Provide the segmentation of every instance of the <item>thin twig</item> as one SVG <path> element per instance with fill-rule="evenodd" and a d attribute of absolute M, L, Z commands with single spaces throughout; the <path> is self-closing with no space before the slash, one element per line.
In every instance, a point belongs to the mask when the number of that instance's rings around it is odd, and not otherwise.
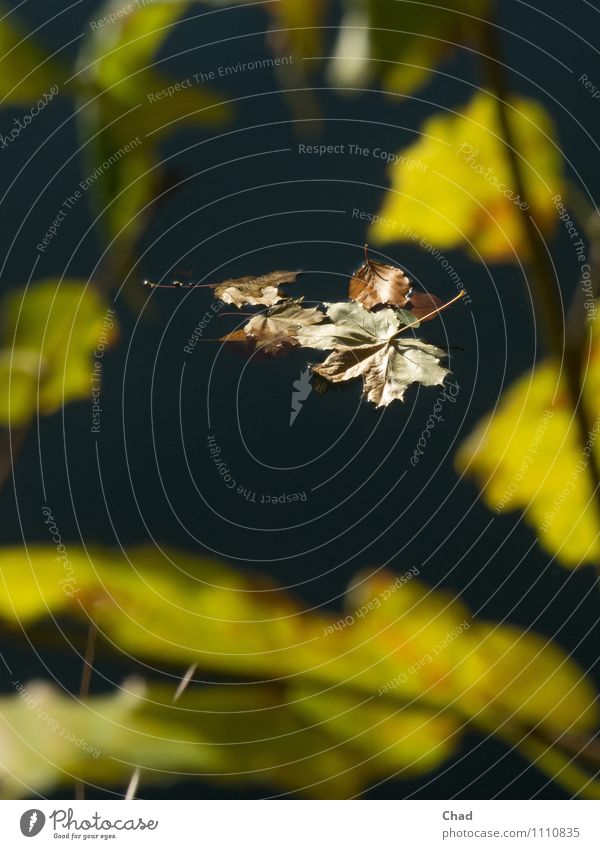
<path fill-rule="evenodd" d="M 143 285 L 148 288 L 155 289 L 186 289 L 209 288 L 217 288 L 215 287 L 221 284 L 218 284 L 183 283 L 179 281 L 175 281 L 170 284 L 159 284 L 153 283 L 147 280 L 143 280 Z"/>
<path fill-rule="evenodd" d="M 89 627 L 82 672 L 79 694 L 80 700 L 84 701 L 89 697 L 92 671 L 94 660 L 96 642 L 98 631 L 97 625 L 92 621 Z M 77 799 L 81 800 L 85 799 L 85 783 L 78 779 L 75 785 L 75 794 Z"/>
<path fill-rule="evenodd" d="M 129 801 L 135 799 L 139 784 L 140 781 L 141 771 L 138 766 L 134 771 L 129 782 L 124 799 L 124 800 Z"/>
<path fill-rule="evenodd" d="M 197 663 L 193 663 L 188 669 L 179 684 L 173 698 L 173 703 L 176 703 L 192 680 L 197 668 Z M 131 800 L 135 798 L 139 785 L 141 774 L 141 770 L 138 766 L 134 771 L 129 782 L 124 799 Z"/>
<path fill-rule="evenodd" d="M 178 700 L 189 685 L 195 674 L 197 669 L 197 663 L 193 663 L 188 669 L 181 681 L 179 685 L 173 698 L 173 703 L 177 702 Z"/>

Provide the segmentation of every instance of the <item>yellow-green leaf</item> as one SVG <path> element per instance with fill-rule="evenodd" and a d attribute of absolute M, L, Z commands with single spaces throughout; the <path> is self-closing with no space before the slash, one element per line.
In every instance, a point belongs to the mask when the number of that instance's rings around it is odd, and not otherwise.
<path fill-rule="evenodd" d="M 164 137 L 185 125 L 219 126 L 231 117 L 231 107 L 205 85 L 192 76 L 185 79 L 172 79 L 155 69 L 156 55 L 191 3 L 178 0 L 157 0 L 150 4 L 124 4 L 119 0 L 112 0 L 99 10 L 91 23 L 92 31 L 81 52 L 76 79 L 80 93 L 79 118 L 87 143 L 83 149 L 88 174 L 93 176 L 98 168 L 102 171 L 89 187 L 97 213 L 102 215 L 110 239 L 118 238 L 116 272 L 118 276 L 129 273 L 134 248 L 146 222 L 148 204 L 158 196 L 164 176 L 158 167 L 161 158 L 158 144 Z"/>
<path fill-rule="evenodd" d="M 141 769 L 141 786 L 171 783 L 182 778 L 207 777 L 229 784 L 254 782 L 272 790 L 281 788 L 320 798 L 347 798 L 364 788 L 367 770 L 362 768 L 350 747 L 338 746 L 325 734 L 302 723 L 289 711 L 276 687 L 245 686 L 236 688 L 217 686 L 189 689 L 175 706 L 172 702 L 172 690 L 164 685 L 147 686 L 140 680 L 127 679 L 115 693 L 81 701 L 42 681 L 24 682 L 15 674 L 10 680 L 17 694 L 0 698 L 0 748 L 3 754 L 0 766 L 0 794 L 5 798 L 25 797 L 63 787 L 69 794 L 75 780 L 84 780 L 92 786 L 124 791 L 135 769 Z"/>
<path fill-rule="evenodd" d="M 499 123 L 496 102 L 488 94 L 478 94 L 463 108 L 455 113 L 437 114 L 427 120 L 417 141 L 400 152 L 390 168 L 391 185 L 379 213 L 380 219 L 370 227 L 369 239 L 380 245 L 397 241 L 412 242 L 427 250 L 469 246 L 472 253 L 490 261 L 518 261 L 528 254 L 528 249 L 522 226 L 520 204 L 525 208 L 527 203 L 519 194 L 513 180 Z M 540 103 L 514 97 L 509 105 L 510 117 L 522 162 L 530 211 L 541 230 L 550 234 L 558 219 L 552 197 L 561 192 L 561 156 L 554 143 L 555 133 L 550 118 Z"/>
<path fill-rule="evenodd" d="M 497 733 L 501 739 L 528 740 L 531 734 L 543 735 L 554 758 L 562 755 L 559 746 L 563 731 L 592 735 L 599 721 L 595 692 L 577 665 L 553 642 L 511 626 L 475 620 L 465 605 L 447 592 L 433 591 L 416 579 L 414 568 L 402 576 L 383 572 L 357 577 L 347 599 L 347 612 L 341 615 L 307 612 L 283 591 L 257 576 L 180 552 L 139 546 L 124 553 L 97 549 L 86 552 L 65 542 L 62 562 L 53 547 L 36 547 L 28 554 L 12 548 L 1 553 L 5 597 L 0 612 L 9 623 L 43 623 L 51 612 L 88 622 L 93 619 L 113 649 L 144 661 L 190 666 L 236 681 L 273 680 L 279 704 L 288 703 L 292 716 L 331 742 L 322 749 L 335 751 L 352 773 L 352 783 L 365 784 L 398 769 L 408 772 L 433 769 L 454 751 L 460 730 L 467 722 L 482 733 Z M 57 583 L 66 570 L 65 558 L 70 562 L 68 591 Z M 316 755 L 311 769 L 323 778 L 325 770 Z M 299 767 L 296 782 L 305 781 L 306 771 Z M 591 784 L 587 794 L 599 791 Z"/>
<path fill-rule="evenodd" d="M 597 321 L 589 323 L 593 330 L 591 356 L 585 372 L 584 395 L 591 418 L 591 430 L 585 445 L 581 445 L 568 394 L 565 390 L 558 364 L 550 360 L 544 361 L 520 378 L 504 394 L 494 414 L 485 417 L 462 446 L 456 458 L 459 470 L 474 476 L 480 486 L 486 504 L 499 515 L 506 510 L 524 510 L 526 519 L 537 535 L 541 545 L 567 567 L 574 568 L 586 563 L 597 563 L 600 557 L 600 531 L 593 502 L 588 458 L 592 451 L 599 458 L 598 434 L 600 430 L 600 349 L 597 339 Z"/>
<path fill-rule="evenodd" d="M 94 389 L 100 386 L 103 355 L 116 337 L 116 322 L 114 314 L 90 285 L 82 281 L 49 279 L 35 283 L 24 290 L 12 291 L 6 295 L 0 309 L 1 322 L 0 337 L 0 424 L 23 425 L 38 412 L 42 415 L 51 414 L 69 402 L 90 397 L 92 392 L 92 372 L 96 377 Z M 101 367 L 94 369 L 92 357 L 94 353 Z"/>
<path fill-rule="evenodd" d="M 476 42 L 477 19 L 485 17 L 490 7 L 490 0 L 446 0 L 436 3 L 434 11 L 429 3 L 414 2 L 403 3 L 386 0 L 346 0 L 344 17 L 341 24 L 334 56 L 330 69 L 330 75 L 336 86 L 364 86 L 376 78 L 381 79 L 386 89 L 403 94 L 412 94 L 428 80 L 441 62 L 458 54 L 461 46 Z"/>
<path fill-rule="evenodd" d="M 292 710 L 296 713 L 352 750 L 356 752 L 358 768 L 374 778 L 399 773 L 401 777 L 426 773 L 436 768 L 456 752 L 460 740 L 461 720 L 457 715 L 442 712 L 438 713 L 422 708 L 401 707 L 390 700 L 378 700 L 353 693 L 342 686 L 321 693 L 303 685 L 292 690 Z"/>
<path fill-rule="evenodd" d="M 58 61 L 49 58 L 48 51 L 39 44 L 36 37 L 29 33 L 15 14 L 10 12 L 2 5 L 0 9 L 0 100 L 5 107 L 9 105 L 25 105 L 37 101 L 45 96 L 50 96 L 55 89 L 59 90 L 67 74 Z"/>

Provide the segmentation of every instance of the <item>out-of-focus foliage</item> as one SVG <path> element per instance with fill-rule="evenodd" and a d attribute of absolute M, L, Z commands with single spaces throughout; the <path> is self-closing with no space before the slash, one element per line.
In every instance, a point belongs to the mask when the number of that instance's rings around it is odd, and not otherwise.
<path fill-rule="evenodd" d="M 584 395 L 592 420 L 592 430 L 585 446 L 580 444 L 571 404 L 563 383 L 558 363 L 548 359 L 520 378 L 502 397 L 499 407 L 482 421 L 461 448 L 457 456 L 458 469 L 473 475 L 481 487 L 486 504 L 499 513 L 505 510 L 523 509 L 528 522 L 535 530 L 541 544 L 565 566 L 573 568 L 586 563 L 597 563 L 600 556 L 600 530 L 594 505 L 587 460 L 592 451 L 599 457 L 600 407 L 600 346 L 597 319 L 590 322 L 592 337 L 591 355 L 584 374 Z"/>
<path fill-rule="evenodd" d="M 343 86 L 366 86 L 378 77 L 386 89 L 395 93 L 410 95 L 423 85 L 441 62 L 457 54 L 460 48 L 476 41 L 478 20 L 487 16 L 490 6 L 489 0 L 440 0 L 433 9 L 430 3 L 415 2 L 405 3 L 386 0 L 345 0 L 345 14 L 341 24 L 330 73 L 333 84 Z"/>
<path fill-rule="evenodd" d="M 0 733 L 0 795 L 4 798 L 26 797 L 72 783 L 76 777 L 96 786 L 126 787 L 135 766 L 142 768 L 142 784 L 170 784 L 182 773 L 188 781 L 196 775 L 229 784 L 252 780 L 256 783 L 319 798 L 345 798 L 359 793 L 366 779 L 379 780 L 395 761 L 388 755 L 389 765 L 365 757 L 360 744 L 341 747 L 314 722 L 306 722 L 283 702 L 277 687 L 261 686 L 228 687 L 216 685 L 187 691 L 176 705 L 172 705 L 172 691 L 161 685 L 146 686 L 136 679 L 125 681 L 117 693 L 83 702 L 66 696 L 47 683 L 14 681 L 18 695 L 0 699 L 0 711 L 4 720 Z"/>
<path fill-rule="evenodd" d="M 262 7 L 270 22 L 270 31 L 267 38 L 275 53 L 281 55 L 292 54 L 297 62 L 301 62 L 304 58 L 323 57 L 325 47 L 325 27 L 329 12 L 332 6 L 331 0 L 277 0 L 277 2 L 266 2 Z M 258 6 L 253 0 L 205 0 L 211 5 L 225 8 L 237 5 Z"/>
<path fill-rule="evenodd" d="M 191 3 L 159 0 L 147 5 L 124 4 L 119 0 L 111 0 L 97 12 L 97 19 L 115 16 L 110 25 L 93 28 L 81 51 L 77 79 L 81 91 L 80 114 L 83 140 L 90 145 L 86 150 L 90 169 L 117 156 L 104 177 L 94 185 L 97 210 L 106 212 L 106 222 L 109 238 L 119 238 L 119 251 L 125 253 L 125 268 L 130 260 L 129 255 L 146 221 L 148 205 L 160 191 L 162 178 L 158 145 L 165 136 L 187 124 L 218 126 L 231 117 L 231 108 L 202 83 L 171 78 L 156 70 L 156 57 L 178 20 L 190 7 Z M 118 154 L 123 148 L 134 143 L 125 156 Z"/>
<path fill-rule="evenodd" d="M 107 307 L 96 291 L 83 281 L 50 279 L 34 283 L 26 289 L 13 291 L 6 295 L 0 308 L 0 424 L 18 426 L 24 424 L 38 412 L 43 415 L 54 413 L 70 401 L 85 399 L 91 395 L 92 354 L 96 349 L 103 353 L 116 338 L 115 314 L 107 312 Z"/>
<path fill-rule="evenodd" d="M 273 25 L 287 31 L 287 37 L 296 56 L 305 57 L 320 55 L 324 47 L 322 28 L 326 21 L 328 9 L 331 5 L 325 0 L 284 0 L 276 4 L 267 4 L 267 8 L 272 7 Z"/>
<path fill-rule="evenodd" d="M 28 549 L 3 549 L 0 559 L 4 597 L 0 611 L 5 627 L 48 627 L 50 614 L 96 623 L 112 649 L 150 664 L 198 665 L 199 671 L 238 682 L 237 688 L 192 685 L 175 707 L 152 705 L 150 696 L 134 714 L 128 740 L 115 739 L 123 762 L 147 767 L 235 773 L 243 779 L 265 779 L 299 790 L 324 781 L 303 793 L 353 795 L 374 780 L 391 774 L 410 775 L 434 769 L 458 749 L 464 727 L 522 739 L 543 734 L 547 750 L 560 757 L 556 742 L 564 732 L 593 733 L 598 721 L 594 691 L 579 668 L 553 643 L 510 626 L 477 621 L 463 604 L 444 592 L 431 591 L 409 573 L 399 578 L 388 572 L 359 576 L 348 596 L 344 614 L 305 612 L 299 603 L 264 579 L 180 552 L 138 547 L 124 553 L 67 546 L 62 560 L 51 547 L 35 546 Z M 232 743 L 236 751 L 214 752 L 199 745 L 169 749 L 169 739 Z M 155 721 L 156 739 L 142 758 L 136 734 L 150 721 Z M 240 715 L 255 698 L 264 700 L 245 725 L 248 746 L 239 746 Z M 118 764 L 101 777 L 111 784 L 124 778 Z M 183 723 L 177 734 L 168 733 L 167 723 Z M 599 796 L 599 789 L 592 783 L 582 794 Z M 217 715 L 203 715 L 207 699 Z M 112 751 L 105 734 L 102 745 L 97 747 Z M 97 770 L 88 757 L 84 770 Z M 242 682 L 264 680 L 258 688 Z M 175 686 L 158 701 L 171 699 Z"/>
<path fill-rule="evenodd" d="M 155 0 L 147 4 L 125 4 L 120 0 L 111 0 L 97 10 L 83 40 L 76 71 L 72 73 L 47 57 L 13 14 L 0 21 L 0 67 L 1 75 L 0 92 L 6 104 L 28 104 L 57 89 L 77 98 L 77 118 L 85 163 L 82 169 L 95 214 L 102 216 L 109 240 L 118 239 L 117 247 L 109 254 L 114 260 L 111 272 L 118 279 L 129 270 L 134 258 L 134 247 L 148 219 L 148 206 L 167 186 L 160 162 L 159 141 L 184 125 L 220 126 L 232 116 L 231 107 L 203 84 L 172 78 L 155 70 L 157 55 L 178 20 L 193 4 L 179 0 Z"/>
<path fill-rule="evenodd" d="M 434 115 L 425 122 L 418 141 L 401 151 L 396 162 L 390 166 L 391 187 L 385 197 L 379 220 L 370 229 L 370 240 L 379 245 L 397 241 L 410 241 L 442 249 L 460 247 L 467 243 L 472 251 L 489 261 L 517 261 L 529 254 L 520 216 L 519 203 L 525 203 L 514 186 L 499 123 L 496 103 L 490 95 L 478 94 L 461 111 Z M 550 117 L 539 103 L 515 97 L 510 104 L 510 117 L 523 166 L 529 202 L 538 225 L 543 232 L 550 233 L 556 222 L 557 216 L 552 197 L 561 192 L 561 155 L 552 140 L 555 136 Z"/>
<path fill-rule="evenodd" d="M 173 131 L 172 123 L 197 123 L 215 126 L 231 117 L 230 108 L 202 84 L 180 86 L 174 91 L 169 92 L 169 86 L 175 86 L 184 81 L 166 76 L 155 70 L 157 55 L 179 19 L 191 4 L 166 0 L 157 0 L 148 6 L 131 4 L 125 6 L 118 0 L 113 0 L 98 13 L 101 18 L 118 9 L 124 12 L 109 26 L 94 30 L 80 56 L 78 74 L 81 85 L 88 94 L 96 97 L 97 123 L 117 121 L 110 132 L 124 143 L 137 134 L 143 135 Z M 134 114 L 126 118 L 132 109 Z"/>
<path fill-rule="evenodd" d="M 310 79 L 319 68 L 329 52 L 328 40 L 329 32 L 328 28 L 329 14 L 334 5 L 330 0 L 280 0 L 258 4 L 250 0 L 207 0 L 210 5 L 228 8 L 234 5 L 248 5 L 262 10 L 267 18 L 265 44 L 276 60 L 273 70 L 277 78 L 278 85 L 296 121 L 295 132 L 300 136 L 305 135 L 313 137 L 319 134 L 321 117 L 318 99 L 311 90 Z"/>
<path fill-rule="evenodd" d="M 29 33 L 2 3 L 0 7 L 0 101 L 3 106 L 28 104 L 38 100 L 45 94 L 49 94 L 53 86 L 60 85 L 66 77 L 65 69 L 54 59 L 50 59 L 48 51 L 37 42 L 36 36 Z"/>

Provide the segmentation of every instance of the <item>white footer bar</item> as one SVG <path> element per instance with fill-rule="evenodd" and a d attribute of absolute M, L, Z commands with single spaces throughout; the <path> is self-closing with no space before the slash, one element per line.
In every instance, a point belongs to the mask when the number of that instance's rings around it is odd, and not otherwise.
<path fill-rule="evenodd" d="M 391 849 L 435 849 L 439 847 L 529 847 L 570 847 L 574 849 L 600 849 L 600 801 L 289 801 L 174 801 L 10 801 L 0 802 L 0 846 L 4 847 L 85 845 L 125 847 L 204 847 L 211 849 L 363 849 L 378 845 Z"/>

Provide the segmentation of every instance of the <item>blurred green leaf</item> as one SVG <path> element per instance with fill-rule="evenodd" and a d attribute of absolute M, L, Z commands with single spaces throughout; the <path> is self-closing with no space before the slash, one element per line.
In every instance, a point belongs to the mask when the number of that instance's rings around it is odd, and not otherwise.
<path fill-rule="evenodd" d="M 347 793 L 396 771 L 411 774 L 433 769 L 456 751 L 463 726 L 526 740 L 531 733 L 543 734 L 554 757 L 563 732 L 593 733 L 599 723 L 595 692 L 579 668 L 552 642 L 514 627 L 475 620 L 465 606 L 447 593 L 430 590 L 409 573 L 401 577 L 385 572 L 357 577 L 348 595 L 346 615 L 306 613 L 301 605 L 267 580 L 180 552 L 138 546 L 123 554 L 99 549 L 85 552 L 68 544 L 61 560 L 50 546 L 4 550 L 0 561 L 6 597 L 0 608 L 6 622 L 44 622 L 49 612 L 96 623 L 113 648 L 154 665 L 161 661 L 228 677 L 234 682 L 264 680 L 268 698 L 284 709 L 288 731 L 304 727 L 315 732 L 288 756 L 300 758 L 296 777 L 286 779 L 297 787 L 308 781 L 302 751 L 309 757 L 311 776 L 336 775 L 330 762 L 320 763 L 318 752 L 334 753 L 342 771 L 351 771 Z M 274 763 L 281 750 L 274 743 L 252 762 L 252 771 L 260 761 L 275 781 L 283 780 Z M 230 718 L 221 718 L 216 731 L 231 740 Z M 185 693 L 187 699 L 206 694 L 193 686 Z M 593 782 L 582 794 L 599 794 Z M 253 715 L 250 733 L 260 737 Z M 68 583 L 59 584 L 67 571 Z"/>
<path fill-rule="evenodd" d="M 96 214 L 103 216 L 109 240 L 118 239 L 112 253 L 117 259 L 116 274 L 120 277 L 130 270 L 135 245 L 147 222 L 149 205 L 159 195 L 164 182 L 159 144 L 164 137 L 185 125 L 220 126 L 231 118 L 232 108 L 202 83 L 197 83 L 193 76 L 185 80 L 173 79 L 154 70 L 153 64 L 159 51 L 190 3 L 177 0 L 156 0 L 152 4 L 123 6 L 121 0 L 113 0 L 98 11 L 78 61 L 77 81 L 80 92 L 80 130 L 90 174 L 99 166 L 104 173 L 90 186 Z"/>
<path fill-rule="evenodd" d="M 254 782 L 271 789 L 280 788 L 319 798 L 346 798 L 362 790 L 366 776 L 382 775 L 368 764 L 364 769 L 352 748 L 339 747 L 321 731 L 305 726 L 289 710 L 274 687 L 245 686 L 234 688 L 215 685 L 188 691 L 176 705 L 172 705 L 172 691 L 161 685 L 147 686 L 135 679 L 126 680 L 117 693 L 82 701 L 59 692 L 55 687 L 41 681 L 25 682 L 13 679 L 17 695 L 0 698 L 0 713 L 4 720 L 0 729 L 0 744 L 3 754 L 0 770 L 0 794 L 5 798 L 25 797 L 66 786 L 78 778 L 99 787 L 112 787 L 123 792 L 135 768 L 142 769 L 142 786 L 171 783 L 182 778 L 205 777 L 227 784 Z"/>
<path fill-rule="evenodd" d="M 389 170 L 391 185 L 379 213 L 380 219 L 370 227 L 369 238 L 378 245 L 399 241 L 415 243 L 428 250 L 467 246 L 474 255 L 489 261 L 517 261 L 527 256 L 528 246 L 523 230 L 519 203 L 526 203 L 517 193 L 502 137 L 495 100 L 487 94 L 477 94 L 466 106 L 455 112 L 437 113 L 425 122 L 418 140 L 397 155 Z M 548 235 L 555 227 L 558 218 L 552 197 L 562 191 L 562 158 L 553 141 L 555 133 L 551 119 L 544 108 L 537 102 L 516 97 L 510 103 L 510 114 L 523 166 L 531 212 L 541 230 Z"/>
<path fill-rule="evenodd" d="M 66 71 L 57 60 L 49 58 L 48 51 L 39 44 L 36 37 L 30 34 L 16 15 L 2 4 L 0 8 L 0 101 L 4 107 L 11 105 L 25 105 L 39 100 L 44 94 L 48 96 L 55 87 L 60 88 L 67 75 Z"/>
<path fill-rule="evenodd" d="M 272 26 L 267 34 L 269 44 L 276 55 L 292 54 L 298 62 L 304 59 L 324 56 L 326 25 L 329 13 L 333 5 L 331 0 L 277 0 L 277 2 L 265 2 L 261 7 L 270 20 Z M 258 6 L 253 0 L 206 0 L 210 5 L 227 8 L 237 5 L 245 5 Z"/>
<path fill-rule="evenodd" d="M 174 0 L 156 0 L 151 5 L 123 7 L 121 0 L 114 0 L 100 10 L 99 18 L 114 13 L 115 9 L 126 9 L 126 13 L 120 16 L 112 23 L 92 31 L 80 55 L 78 75 L 82 86 L 93 96 L 97 95 L 98 125 L 102 126 L 101 121 L 114 122 L 111 133 L 123 143 L 135 136 L 172 131 L 171 122 L 190 123 L 213 126 L 218 126 L 231 117 L 231 107 L 201 83 L 195 83 L 194 77 L 184 80 L 174 80 L 155 71 L 153 65 L 157 55 L 179 19 L 191 4 Z M 128 119 L 127 112 L 134 110 Z"/>
<path fill-rule="evenodd" d="M 338 86 L 362 87 L 379 78 L 387 90 L 409 96 L 426 83 L 441 62 L 455 55 L 465 46 L 476 41 L 476 19 L 486 17 L 490 8 L 490 0 L 440 0 L 433 9 L 430 3 L 415 1 L 406 3 L 383 0 L 345 0 L 345 14 L 339 29 L 338 39 L 329 71 L 332 82 Z"/>
<path fill-rule="evenodd" d="M 485 503 L 499 515 L 505 510 L 524 510 L 526 520 L 534 530 L 542 546 L 568 568 L 597 563 L 600 556 L 600 533 L 588 465 L 591 452 L 600 458 L 600 403 L 600 343 L 598 337 L 597 305 L 590 311 L 585 349 L 590 345 L 590 353 L 582 377 L 584 398 L 595 423 L 585 446 L 581 445 L 563 375 L 564 365 L 551 359 L 544 360 L 517 380 L 502 396 L 494 412 L 485 416 L 461 447 L 456 458 L 458 469 L 473 476 L 482 490 Z"/>
<path fill-rule="evenodd" d="M 312 723 L 361 755 L 360 765 L 365 772 L 375 777 L 399 773 L 402 778 L 430 772 L 454 754 L 460 742 L 461 724 L 459 717 L 450 713 L 436 713 L 423 708 L 402 707 L 389 700 L 375 700 L 352 692 L 342 686 L 322 693 L 301 685 L 293 689 L 292 710 Z"/>
<path fill-rule="evenodd" d="M 116 320 L 95 290 L 85 281 L 48 279 L 34 283 L 24 290 L 11 291 L 4 297 L 0 311 L 0 424 L 18 426 L 26 423 L 38 412 L 42 415 L 52 414 L 69 402 L 91 397 L 92 354 L 98 349 L 101 353 L 112 344 L 116 335 Z"/>

